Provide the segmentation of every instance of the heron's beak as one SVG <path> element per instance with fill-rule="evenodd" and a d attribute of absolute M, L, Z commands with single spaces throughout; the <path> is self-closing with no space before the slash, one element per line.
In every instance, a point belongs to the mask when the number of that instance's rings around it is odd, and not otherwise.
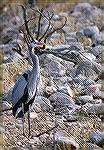
<path fill-rule="evenodd" d="M 43 46 L 47 45 L 43 42 L 39 42 L 37 45 L 37 47 L 42 48 L 43 48 Z"/>

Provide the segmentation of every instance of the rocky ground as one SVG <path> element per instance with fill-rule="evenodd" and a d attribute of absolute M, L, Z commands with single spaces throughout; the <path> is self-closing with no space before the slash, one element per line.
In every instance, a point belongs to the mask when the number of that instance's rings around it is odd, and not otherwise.
<path fill-rule="evenodd" d="M 22 45 L 24 45 L 23 38 L 23 34 L 19 32 L 19 28 L 23 23 L 22 15 L 21 9 L 14 4 L 4 7 L 2 14 L 0 17 L 1 22 L 0 25 L 0 34 L 1 38 L 0 47 L 1 50 L 0 55 L 1 60 L 3 52 L 3 62 L 0 66 L 3 70 L 0 80 L 3 84 L 4 98 L 0 103 L 1 107 L 0 120 L 1 120 L 0 129 L 0 143 L 1 149 L 6 150 L 81 150 L 104 150 L 104 83 L 104 67 L 104 28 L 104 8 L 93 5 L 89 3 L 79 3 L 69 10 L 67 2 L 63 9 L 58 11 L 57 8 L 62 4 L 54 4 L 47 6 L 47 10 L 54 11 L 55 15 L 53 16 L 54 26 L 58 26 L 62 20 L 59 19 L 64 16 L 67 18 L 67 24 L 60 31 L 54 32 L 47 42 L 48 47 L 55 53 L 53 54 L 44 54 L 39 56 L 41 73 L 41 80 L 38 87 L 37 95 L 31 109 L 31 136 L 28 140 L 27 119 L 25 119 L 25 128 L 26 138 L 22 134 L 22 119 L 15 119 L 12 114 L 12 110 L 2 112 L 2 111 L 11 107 L 11 98 L 12 88 L 21 73 L 31 67 L 27 60 L 12 50 L 15 46 L 17 41 Z M 41 33 L 43 33 L 47 25 L 44 21 Z M 25 45 L 22 52 L 27 55 L 27 50 Z M 32 15 L 30 10 L 28 8 L 28 13 Z M 30 27 L 34 24 L 30 23 Z"/>

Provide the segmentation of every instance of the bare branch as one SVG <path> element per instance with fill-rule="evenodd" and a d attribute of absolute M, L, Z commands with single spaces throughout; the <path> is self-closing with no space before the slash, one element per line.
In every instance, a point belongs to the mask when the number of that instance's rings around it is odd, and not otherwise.
<path fill-rule="evenodd" d="M 28 23 L 33 20 L 37 18 L 38 17 L 34 17 L 29 19 L 28 18 L 27 23 Z M 20 28 L 22 28 L 25 24 L 26 23 L 23 23 Z"/>
<path fill-rule="evenodd" d="M 60 30 L 61 29 L 65 26 L 67 22 L 67 18 L 65 16 L 65 20 L 64 24 L 50 32 L 50 33 L 47 34 L 44 40 L 44 43 L 46 43 L 47 38 L 51 35 L 56 31 Z"/>
<path fill-rule="evenodd" d="M 40 10 L 36 10 L 32 8 L 31 7 L 32 10 L 40 14 L 42 14 L 43 17 L 48 21 L 49 21 L 49 19 L 45 14 L 40 12 Z M 54 26 L 51 22 L 49 23 L 53 26 Z M 46 11 L 49 13 L 47 9 Z M 54 15 L 53 12 L 52 15 Z"/>
<path fill-rule="evenodd" d="M 17 53 L 23 57 L 25 56 L 22 54 L 20 45 L 17 43 L 17 48 L 12 48 L 12 50 L 17 52 Z"/>
<path fill-rule="evenodd" d="M 48 18 L 49 16 L 48 22 L 49 20 L 48 26 L 45 32 L 39 40 L 40 41 L 45 37 L 49 30 L 51 24 L 51 20 L 54 14 L 52 13 L 51 17 L 48 11 Z"/>
<path fill-rule="evenodd" d="M 38 32 L 37 33 L 36 40 L 38 40 L 40 32 L 40 26 L 41 24 L 40 23 L 42 18 L 43 8 L 42 8 L 40 12 L 40 14 L 38 24 Z"/>
<path fill-rule="evenodd" d="M 29 30 L 27 22 L 26 13 L 26 9 L 22 4 L 21 6 L 23 10 L 23 15 L 25 26 L 28 36 L 33 40 L 34 39 Z"/>

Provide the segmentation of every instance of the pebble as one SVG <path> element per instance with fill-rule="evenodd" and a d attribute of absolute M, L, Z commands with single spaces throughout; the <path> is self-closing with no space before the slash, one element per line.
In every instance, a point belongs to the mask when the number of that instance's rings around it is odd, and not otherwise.
<path fill-rule="evenodd" d="M 100 32 L 100 34 L 97 40 L 99 44 L 103 45 L 104 47 L 104 31 L 102 32 Z"/>
<path fill-rule="evenodd" d="M 78 117 L 73 115 L 71 115 L 67 114 L 69 115 L 65 114 L 63 115 L 64 119 L 63 121 L 68 122 L 73 122 L 78 121 Z"/>
<path fill-rule="evenodd" d="M 46 97 L 48 97 L 57 91 L 57 89 L 53 86 L 47 86 L 46 88 L 45 86 L 44 92 Z"/>
<path fill-rule="evenodd" d="M 52 19 L 55 20 L 53 21 L 59 20 L 60 16 L 59 18 L 59 15 L 53 15 Z"/>

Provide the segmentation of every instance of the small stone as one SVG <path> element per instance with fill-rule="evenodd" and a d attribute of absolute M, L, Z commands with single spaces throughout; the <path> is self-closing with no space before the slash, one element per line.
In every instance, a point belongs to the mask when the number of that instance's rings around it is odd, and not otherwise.
<path fill-rule="evenodd" d="M 55 20 L 53 21 L 59 20 L 60 17 L 57 15 L 53 15 L 52 19 Z"/>
<path fill-rule="evenodd" d="M 37 113 L 35 112 L 30 112 L 30 118 L 33 119 L 38 117 Z"/>
<path fill-rule="evenodd" d="M 19 145 L 19 146 L 23 144 L 19 141 L 18 143 L 17 141 L 17 145 Z"/>
<path fill-rule="evenodd" d="M 40 104 L 35 101 L 35 105 L 34 103 L 32 106 L 36 113 L 38 113 L 42 111 L 41 108 Z"/>
<path fill-rule="evenodd" d="M 44 92 L 46 96 L 47 97 L 48 97 L 57 91 L 57 89 L 53 86 L 47 86 L 44 90 Z"/>
<path fill-rule="evenodd" d="M 78 121 L 78 117 L 73 115 L 68 115 L 64 114 L 63 117 L 65 118 L 64 121 L 71 122 Z"/>
<path fill-rule="evenodd" d="M 1 111 L 12 108 L 12 105 L 6 101 L 3 101 L 1 104 L 1 106 L 0 111 Z"/>

